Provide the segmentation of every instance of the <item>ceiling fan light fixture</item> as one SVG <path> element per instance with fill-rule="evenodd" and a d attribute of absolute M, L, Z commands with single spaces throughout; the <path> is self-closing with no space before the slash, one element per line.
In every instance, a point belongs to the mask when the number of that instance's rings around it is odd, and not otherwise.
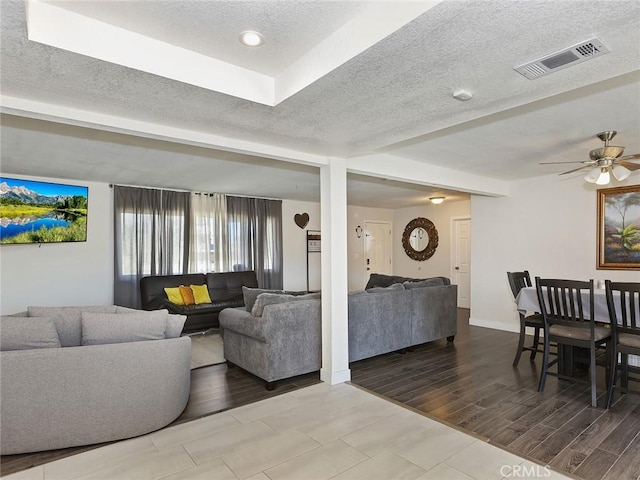
<path fill-rule="evenodd" d="M 444 202 L 445 197 L 430 197 L 429 200 L 430 200 L 432 204 L 438 205 Z"/>
<path fill-rule="evenodd" d="M 587 182 L 591 183 L 595 183 L 600 175 L 601 171 L 600 167 L 596 167 L 592 169 L 591 169 L 584 178 Z"/>
<path fill-rule="evenodd" d="M 609 184 L 610 180 L 610 178 L 609 167 L 602 167 L 599 175 L 595 183 L 598 185 L 605 185 Z"/>
<path fill-rule="evenodd" d="M 612 167 L 612 172 L 614 177 L 619 181 L 625 180 L 631 173 L 631 171 L 622 165 L 618 164 L 617 164 Z"/>
<path fill-rule="evenodd" d="M 623 156 L 625 148 L 624 146 L 609 145 L 609 142 L 615 137 L 617 132 L 613 130 L 600 132 L 596 136 L 605 143 L 603 147 L 594 149 L 589 152 L 590 161 L 562 162 L 540 162 L 541 165 L 547 164 L 570 163 L 581 163 L 582 166 L 560 173 L 560 175 L 564 175 L 588 169 L 588 173 L 584 177 L 585 181 L 599 185 L 608 185 L 612 180 L 611 176 L 613 175 L 613 180 L 622 181 L 626 179 L 635 171 L 640 169 L 640 164 L 635 163 L 640 157 L 640 153 Z"/>

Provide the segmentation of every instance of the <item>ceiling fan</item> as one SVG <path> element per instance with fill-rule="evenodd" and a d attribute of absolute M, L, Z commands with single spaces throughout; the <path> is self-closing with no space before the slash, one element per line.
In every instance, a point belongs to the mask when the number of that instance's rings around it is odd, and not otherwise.
<path fill-rule="evenodd" d="M 596 136 L 604 142 L 604 147 L 591 150 L 589 154 L 590 160 L 581 161 L 559 162 L 541 162 L 540 164 L 582 163 L 583 165 L 577 168 L 564 172 L 559 175 L 563 175 L 571 173 L 584 169 L 590 169 L 585 178 L 586 181 L 600 185 L 605 185 L 609 183 L 611 178 L 611 174 L 619 181 L 626 179 L 632 171 L 640 169 L 640 164 L 633 162 L 640 159 L 640 153 L 631 155 L 622 156 L 625 147 L 609 145 L 610 140 L 612 140 L 618 132 L 614 130 L 599 132 Z"/>

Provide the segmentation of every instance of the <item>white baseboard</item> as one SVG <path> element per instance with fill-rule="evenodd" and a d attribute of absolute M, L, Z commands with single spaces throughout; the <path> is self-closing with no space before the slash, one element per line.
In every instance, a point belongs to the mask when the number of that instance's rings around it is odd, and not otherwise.
<path fill-rule="evenodd" d="M 340 383 L 344 383 L 350 381 L 351 379 L 350 369 L 340 371 L 332 372 L 325 368 L 321 368 L 320 373 L 320 379 L 325 382 L 331 385 L 335 385 Z"/>
<path fill-rule="evenodd" d="M 519 333 L 520 330 L 519 323 L 511 325 L 512 324 L 506 324 L 503 322 L 494 321 L 483 319 L 474 318 L 470 317 L 469 322 L 470 325 L 494 329 L 497 330 Z"/>

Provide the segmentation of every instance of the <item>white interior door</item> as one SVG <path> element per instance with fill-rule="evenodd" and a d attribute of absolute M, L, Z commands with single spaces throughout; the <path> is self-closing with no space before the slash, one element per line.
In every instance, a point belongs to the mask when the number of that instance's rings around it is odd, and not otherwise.
<path fill-rule="evenodd" d="M 364 254 L 365 266 L 365 283 L 368 281 L 370 273 L 377 273 L 390 275 L 392 273 L 391 254 L 392 249 L 391 238 L 391 224 L 387 222 L 365 222 L 365 226 L 364 230 L 365 236 L 365 250 Z"/>
<path fill-rule="evenodd" d="M 452 283 L 458 285 L 458 307 L 465 308 L 470 308 L 470 261 L 471 229 L 471 219 L 467 217 L 452 219 L 452 238 L 453 242 L 452 251 Z"/>

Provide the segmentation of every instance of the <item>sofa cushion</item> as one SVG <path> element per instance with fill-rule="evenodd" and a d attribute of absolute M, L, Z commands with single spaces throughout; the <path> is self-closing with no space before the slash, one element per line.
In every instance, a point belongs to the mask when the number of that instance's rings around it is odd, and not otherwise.
<path fill-rule="evenodd" d="M 182 298 L 184 306 L 185 305 L 191 305 L 196 303 L 194 296 L 194 293 L 191 287 L 183 286 L 185 285 L 180 285 L 179 288 L 180 294 Z"/>
<path fill-rule="evenodd" d="M 134 313 L 117 314 L 82 312 L 82 345 L 95 345 L 132 342 L 148 340 L 157 340 L 164 339 L 167 326 L 168 310 L 158 310 L 156 311 L 142 311 Z"/>
<path fill-rule="evenodd" d="M 251 312 L 252 316 L 257 317 L 262 317 L 264 309 L 267 305 L 286 303 L 294 301 L 309 300 L 322 298 L 321 297 L 320 293 L 314 293 L 303 295 L 295 295 L 271 293 L 263 293 L 258 296 Z"/>
<path fill-rule="evenodd" d="M 425 287 L 442 286 L 446 284 L 443 281 L 442 277 L 435 277 L 427 279 L 418 281 L 407 281 L 403 283 L 405 289 L 423 288 Z"/>
<path fill-rule="evenodd" d="M 397 290 L 405 290 L 405 286 L 401 283 L 396 283 L 386 287 L 375 287 L 367 289 L 366 292 L 372 293 L 381 292 L 387 292 Z"/>
<path fill-rule="evenodd" d="M 450 279 L 442 276 L 434 277 L 427 279 L 418 279 L 399 276 L 395 276 L 382 274 L 372 273 L 365 288 L 368 289 L 374 287 L 386 287 L 396 283 L 413 282 L 417 282 L 425 280 L 438 280 L 442 283 L 437 283 L 436 286 L 443 285 L 450 285 Z"/>
<path fill-rule="evenodd" d="M 119 306 L 115 306 L 115 313 L 121 314 L 122 313 L 126 313 L 139 312 L 140 310 L 135 309 L 127 307 Z"/>
<path fill-rule="evenodd" d="M 81 345 L 81 315 L 83 311 L 97 313 L 116 313 L 117 306 L 112 305 L 104 306 L 74 306 L 50 307 L 28 306 L 28 313 L 29 317 L 47 317 L 52 318 L 59 337 L 60 342 L 63 347 Z"/>
<path fill-rule="evenodd" d="M 263 293 L 284 294 L 284 291 L 280 290 L 253 288 L 242 286 L 243 298 L 245 306 L 246 311 L 251 312 L 258 296 Z"/>
<path fill-rule="evenodd" d="M 187 319 L 187 315 L 173 314 L 167 314 L 165 334 L 165 338 L 176 338 L 180 336 L 182 332 L 185 323 Z"/>
<path fill-rule="evenodd" d="M 212 301 L 212 302 L 227 301 L 233 301 L 237 300 L 242 301 L 243 297 L 242 287 L 245 286 L 254 288 L 258 287 L 255 271 L 241 271 L 237 272 L 206 273 L 206 282 Z"/>
<path fill-rule="evenodd" d="M 263 313 L 264 307 L 268 305 L 284 303 L 295 301 L 295 296 L 286 294 L 276 293 L 262 293 L 258 295 L 251 311 L 252 316 L 257 317 L 261 317 Z"/>
<path fill-rule="evenodd" d="M 416 280 L 407 277 L 387 275 L 383 274 L 372 273 L 365 288 L 365 289 L 369 289 L 375 287 L 387 287 L 393 284 L 400 283 L 407 281 Z"/>
<path fill-rule="evenodd" d="M 46 317 L 22 317 L 2 316 L 0 319 L 0 351 L 33 349 L 46 348 L 59 348 L 61 345 L 59 338 L 53 319 Z"/>
<path fill-rule="evenodd" d="M 190 287 L 193 293 L 194 299 L 194 303 L 197 305 L 204 304 L 208 304 L 212 303 L 207 286 L 203 284 L 204 285 L 191 285 Z"/>
<path fill-rule="evenodd" d="M 185 305 L 179 286 L 175 287 L 166 287 L 163 289 L 169 302 L 170 302 L 176 305 Z"/>

